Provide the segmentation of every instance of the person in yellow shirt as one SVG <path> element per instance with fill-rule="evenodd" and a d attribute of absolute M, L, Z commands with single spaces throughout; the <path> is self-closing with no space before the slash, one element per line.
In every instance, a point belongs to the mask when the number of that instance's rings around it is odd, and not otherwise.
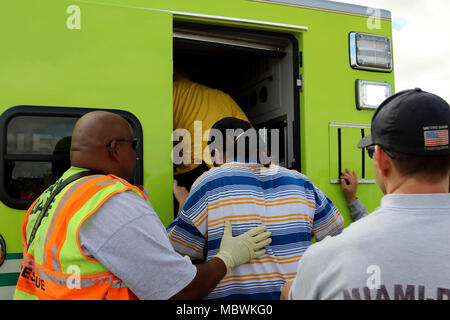
<path fill-rule="evenodd" d="M 178 140 L 183 141 L 187 144 L 183 151 L 183 157 L 189 161 L 183 160 L 181 164 L 175 165 L 174 172 L 175 177 L 174 186 L 184 187 L 189 190 L 194 181 L 204 172 L 210 169 L 212 166 L 209 156 L 204 150 L 208 150 L 207 138 L 204 139 L 206 132 L 218 121 L 227 117 L 232 117 L 248 121 L 247 116 L 232 98 L 227 94 L 219 90 L 211 88 L 195 82 L 190 81 L 188 74 L 182 70 L 175 68 L 174 74 L 173 93 L 173 126 L 174 130 L 181 129 L 179 136 L 183 138 Z M 185 135 L 189 135 L 190 139 L 185 140 Z"/>

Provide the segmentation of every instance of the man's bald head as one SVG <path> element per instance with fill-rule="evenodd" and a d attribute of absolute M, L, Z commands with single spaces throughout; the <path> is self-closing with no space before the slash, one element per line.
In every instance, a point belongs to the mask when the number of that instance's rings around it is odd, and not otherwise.
<path fill-rule="evenodd" d="M 110 112 L 102 111 L 95 111 L 86 114 L 78 120 L 73 130 L 71 146 L 71 165 L 78 167 L 85 168 L 107 174 L 111 173 L 122 177 L 128 180 L 132 179 L 132 177 L 136 155 L 130 144 L 125 141 L 120 141 L 126 143 L 119 143 L 118 139 L 133 139 L 131 127 L 125 119 L 118 115 Z M 111 146 L 107 147 L 108 143 Z"/>

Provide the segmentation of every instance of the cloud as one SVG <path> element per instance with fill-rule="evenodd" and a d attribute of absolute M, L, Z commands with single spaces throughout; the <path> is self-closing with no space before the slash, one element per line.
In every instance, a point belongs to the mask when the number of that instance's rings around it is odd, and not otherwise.
<path fill-rule="evenodd" d="M 351 3 L 376 8 L 391 10 L 393 31 L 394 67 L 396 92 L 409 88 L 418 87 L 437 94 L 450 102 L 450 42 L 447 34 L 450 29 L 450 21 L 446 16 L 450 10 L 450 1 L 446 0 L 345 0 L 341 2 Z"/>

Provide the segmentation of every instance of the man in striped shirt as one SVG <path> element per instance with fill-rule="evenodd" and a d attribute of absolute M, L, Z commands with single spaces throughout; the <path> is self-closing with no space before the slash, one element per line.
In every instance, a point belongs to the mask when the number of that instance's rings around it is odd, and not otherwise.
<path fill-rule="evenodd" d="M 216 166 L 198 178 L 194 184 L 179 215 L 168 228 L 169 238 L 175 250 L 196 260 L 209 260 L 218 252 L 223 231 L 224 221 L 228 220 L 232 223 L 235 236 L 263 223 L 272 234 L 272 242 L 267 248 L 266 254 L 228 272 L 206 299 L 279 299 L 282 285 L 296 275 L 298 262 L 310 244 L 313 236 L 319 241 L 329 235 L 339 234 L 343 230 L 344 220 L 339 211 L 326 195 L 313 185 L 311 181 L 303 174 L 271 164 L 264 165 L 266 159 L 255 144 L 245 141 L 245 156 L 240 155 L 237 147 L 243 134 L 253 130 L 248 122 L 234 118 L 224 118 L 212 127 L 220 132 L 226 139 L 224 151 L 214 150 L 213 157 L 216 161 Z M 256 150 L 256 161 L 248 155 Z M 230 139 L 230 129 L 235 132 Z"/>

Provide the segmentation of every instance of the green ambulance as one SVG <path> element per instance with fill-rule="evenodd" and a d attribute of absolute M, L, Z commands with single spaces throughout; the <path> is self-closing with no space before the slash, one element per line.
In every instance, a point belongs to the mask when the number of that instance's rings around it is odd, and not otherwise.
<path fill-rule="evenodd" d="M 378 104 L 394 92 L 391 13 L 385 10 L 322 0 L 85 0 L 5 0 L 0 2 L 0 24 L 2 48 L 0 58 L 0 299 L 11 299 L 19 273 L 22 255 L 21 227 L 25 212 L 37 195 L 58 178 L 68 165 L 68 151 L 71 132 L 77 119 L 86 112 L 99 109 L 113 110 L 126 118 L 141 142 L 136 163 L 135 184 L 141 184 L 149 190 L 151 204 L 167 227 L 174 217 L 172 186 L 173 180 L 172 146 L 173 119 L 172 104 L 173 60 L 189 67 L 193 80 L 229 93 L 241 107 L 255 127 L 269 131 L 279 129 L 280 164 L 306 174 L 340 209 L 348 226 L 352 221 L 339 185 L 339 171 L 348 168 L 356 171 L 360 180 L 358 196 L 371 212 L 378 204 L 382 195 L 376 184 L 370 158 L 355 146 L 362 136 L 369 134 L 371 118 Z"/>

